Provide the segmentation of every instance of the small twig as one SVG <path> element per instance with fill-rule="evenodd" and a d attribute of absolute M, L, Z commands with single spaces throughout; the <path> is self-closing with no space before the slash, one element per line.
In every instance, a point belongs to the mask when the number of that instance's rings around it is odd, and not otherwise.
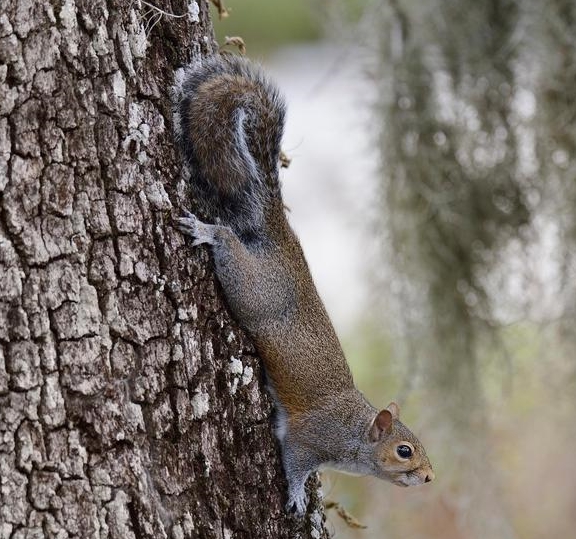
<path fill-rule="evenodd" d="M 156 6 L 150 3 L 145 0 L 141 0 L 141 3 L 145 5 L 151 9 L 152 11 L 156 11 L 157 12 L 162 16 L 166 16 L 172 18 L 181 18 L 185 17 L 189 15 L 189 12 L 179 15 L 167 12 Z"/>
<path fill-rule="evenodd" d="M 229 11 L 224 5 L 222 0 L 211 0 L 212 4 L 217 8 L 219 19 L 222 19 L 228 17 L 230 13 Z"/>
<path fill-rule="evenodd" d="M 145 28 L 145 33 L 148 37 L 150 35 L 154 27 L 159 23 L 162 18 L 163 15 L 160 13 L 155 13 L 151 15 L 147 22 Z"/>
<path fill-rule="evenodd" d="M 287 168 L 290 166 L 292 159 L 288 157 L 284 151 L 281 151 L 279 156 L 280 166 L 283 168 Z"/>
<path fill-rule="evenodd" d="M 230 45 L 238 47 L 240 54 L 245 55 L 246 53 L 246 47 L 243 38 L 242 38 L 238 36 L 234 36 L 230 37 L 226 36 L 224 44 L 219 48 L 221 49 L 226 46 Z"/>
<path fill-rule="evenodd" d="M 361 523 L 351 514 L 337 502 L 330 500 L 326 499 L 324 502 L 324 506 L 326 510 L 335 509 L 339 517 L 342 518 L 349 527 L 355 529 L 367 529 L 367 526 Z"/>
<path fill-rule="evenodd" d="M 149 36 L 153 29 L 161 20 L 165 16 L 169 18 L 178 19 L 185 17 L 190 16 L 189 12 L 180 15 L 167 12 L 145 0 L 141 0 L 141 3 L 148 8 L 141 15 L 142 19 L 147 19 L 145 25 L 144 30 L 147 37 Z"/>

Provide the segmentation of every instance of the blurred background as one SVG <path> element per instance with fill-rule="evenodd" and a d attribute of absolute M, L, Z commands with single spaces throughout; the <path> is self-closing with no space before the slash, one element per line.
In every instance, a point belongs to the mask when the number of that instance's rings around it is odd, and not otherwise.
<path fill-rule="evenodd" d="M 337 538 L 469 539 L 550 539 L 576 537 L 576 93 L 576 3 L 572 0 L 426 0 L 329 0 L 226 0 L 230 17 L 214 22 L 220 44 L 229 36 L 242 36 L 250 58 L 261 61 L 286 95 L 289 107 L 284 150 L 293 163 L 281 174 L 291 222 L 299 235 L 319 289 L 342 340 L 359 388 L 379 407 L 397 400 L 403 420 L 423 439 L 436 472 L 436 481 L 421 488 L 401 489 L 375 479 L 323 473 L 325 497 L 338 502 L 368 529 L 352 529 L 332 510 L 328 524 Z"/>

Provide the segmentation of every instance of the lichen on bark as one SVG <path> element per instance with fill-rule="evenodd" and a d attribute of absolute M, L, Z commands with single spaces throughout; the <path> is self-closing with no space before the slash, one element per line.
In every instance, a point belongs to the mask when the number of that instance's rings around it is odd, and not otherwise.
<path fill-rule="evenodd" d="M 162 17 L 151 30 L 149 8 L 144 3 L 115 0 L 7 0 L 0 11 L 0 539 L 33 537 L 130 538 L 326 537 L 321 502 L 314 486 L 309 517 L 302 523 L 284 513 L 285 484 L 270 421 L 272 406 L 264 389 L 261 365 L 248 338 L 228 315 L 205 250 L 191 250 L 171 223 L 174 211 L 191 203 L 181 161 L 173 146 L 169 86 L 174 70 L 196 55 L 211 54 L 215 49 L 207 2 L 199 2 L 186 18 Z M 185 1 L 160 4 L 167 13 L 184 14 L 190 7 Z"/>

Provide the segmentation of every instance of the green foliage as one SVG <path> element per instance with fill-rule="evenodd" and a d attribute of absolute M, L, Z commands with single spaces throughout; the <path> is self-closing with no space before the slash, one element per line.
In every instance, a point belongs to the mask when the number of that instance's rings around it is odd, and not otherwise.
<path fill-rule="evenodd" d="M 342 343 L 355 380 L 358 386 L 362 388 L 369 401 L 384 408 L 388 403 L 383 401 L 391 395 L 397 395 L 400 391 L 399 381 L 401 377 L 390 375 L 396 367 L 393 361 L 393 349 L 390 338 L 381 331 L 375 328 L 373 324 L 367 322 L 359 325 L 358 329 L 354 332 L 352 337 Z"/>
<path fill-rule="evenodd" d="M 230 16 L 219 20 L 215 9 L 213 13 L 214 25 L 218 42 L 223 45 L 226 36 L 241 36 L 245 41 L 249 54 L 253 56 L 266 53 L 283 45 L 317 40 L 321 35 L 321 25 L 313 4 L 304 0 L 228 0 L 224 3 L 230 12 Z"/>

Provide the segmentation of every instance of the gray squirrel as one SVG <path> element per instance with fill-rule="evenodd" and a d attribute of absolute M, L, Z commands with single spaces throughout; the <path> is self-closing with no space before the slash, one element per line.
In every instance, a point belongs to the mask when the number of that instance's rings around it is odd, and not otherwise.
<path fill-rule="evenodd" d="M 180 230 L 194 239 L 193 246 L 208 244 L 212 250 L 216 273 L 233 316 L 250 335 L 264 364 L 276 408 L 276 434 L 281 444 L 283 465 L 288 483 L 287 509 L 301 516 L 307 508 L 306 481 L 311 472 L 326 467 L 355 474 L 372 475 L 402 486 L 417 485 L 432 481 L 434 473 L 422 444 L 399 419 L 399 407 L 394 402 L 378 412 L 356 388 L 341 346 L 311 277 L 302 249 L 286 218 L 279 180 L 279 161 L 286 106 L 278 91 L 255 65 L 240 57 L 227 54 L 213 56 L 188 66 L 182 73 L 175 92 L 175 133 L 183 155 L 190 169 L 192 187 L 199 209 L 213 224 L 205 223 L 189 212 L 176 220 Z"/>

